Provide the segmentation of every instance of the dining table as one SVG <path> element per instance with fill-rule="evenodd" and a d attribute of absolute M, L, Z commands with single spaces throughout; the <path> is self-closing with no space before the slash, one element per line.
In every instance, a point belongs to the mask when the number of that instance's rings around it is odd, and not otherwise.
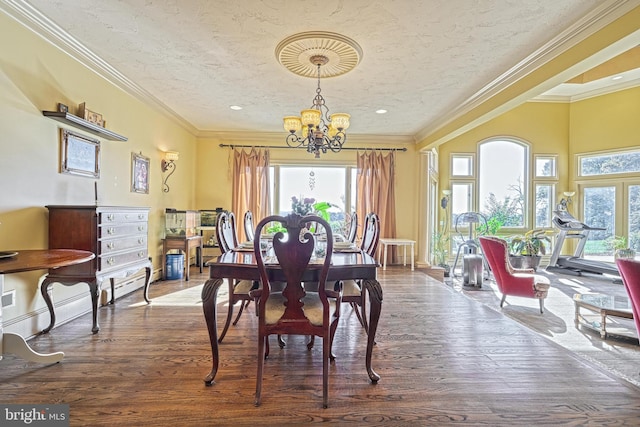
<path fill-rule="evenodd" d="M 217 330 L 217 297 L 218 291 L 225 278 L 244 280 L 260 281 L 260 275 L 254 252 L 240 249 L 228 252 L 205 263 L 209 268 L 209 278 L 204 284 L 201 296 L 203 303 L 203 309 L 210 340 L 212 355 L 212 367 L 210 372 L 204 379 L 205 385 L 212 385 L 218 370 L 220 360 Z M 376 277 L 376 269 L 378 264 L 374 258 L 361 250 L 344 252 L 336 251 L 332 254 L 331 263 L 327 278 L 328 282 L 351 279 L 360 280 L 369 302 L 369 316 L 365 362 L 366 370 L 372 383 L 377 383 L 381 377 L 372 369 L 372 356 L 383 297 L 382 288 Z M 267 273 L 271 282 L 287 282 L 279 263 L 266 264 Z M 303 275 L 303 282 L 318 282 L 321 267 L 321 263 L 309 263 Z"/>

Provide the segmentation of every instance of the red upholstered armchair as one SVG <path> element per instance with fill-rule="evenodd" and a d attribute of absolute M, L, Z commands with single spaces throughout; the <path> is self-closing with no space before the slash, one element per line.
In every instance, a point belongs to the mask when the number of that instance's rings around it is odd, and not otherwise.
<path fill-rule="evenodd" d="M 509 261 L 507 241 L 496 237 L 486 236 L 481 236 L 479 239 L 483 254 L 487 261 L 492 271 L 497 285 L 500 291 L 503 295 L 500 305 L 502 307 L 508 295 L 522 297 L 539 298 L 540 312 L 544 313 L 544 300 L 547 296 L 550 285 L 549 280 L 545 277 L 534 274 L 532 269 L 516 269 L 512 267 Z"/>
<path fill-rule="evenodd" d="M 633 315 L 638 334 L 640 335 L 640 261 L 638 261 L 627 259 L 617 259 L 616 263 L 626 290 L 631 301 Z"/>

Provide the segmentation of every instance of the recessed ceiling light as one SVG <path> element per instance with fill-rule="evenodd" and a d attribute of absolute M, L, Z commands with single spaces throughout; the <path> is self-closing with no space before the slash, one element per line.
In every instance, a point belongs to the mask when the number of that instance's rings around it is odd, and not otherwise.
<path fill-rule="evenodd" d="M 231 108 L 229 109 L 236 110 L 242 110 L 242 107 L 241 106 L 233 105 L 229 107 Z"/>
<path fill-rule="evenodd" d="M 387 110 L 385 109 L 381 109 L 374 111 L 378 114 L 383 114 L 387 113 Z"/>
<path fill-rule="evenodd" d="M 618 75 L 613 77 L 612 76 L 612 80 L 619 80 L 623 78 L 623 76 L 622 75 Z"/>

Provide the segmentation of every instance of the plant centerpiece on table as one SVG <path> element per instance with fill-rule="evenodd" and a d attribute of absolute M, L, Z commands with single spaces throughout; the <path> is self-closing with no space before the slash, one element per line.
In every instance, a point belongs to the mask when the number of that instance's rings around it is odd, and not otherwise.
<path fill-rule="evenodd" d="M 304 216 L 315 212 L 314 205 L 317 201 L 313 198 L 308 198 L 292 196 L 291 201 L 292 212 L 297 214 L 301 216 Z"/>
<path fill-rule="evenodd" d="M 509 238 L 510 258 L 510 262 L 514 268 L 528 268 L 536 270 L 539 265 L 541 260 L 541 255 L 546 255 L 546 245 L 551 242 L 550 236 L 555 233 L 550 230 L 538 229 L 528 230 L 525 234 L 518 235 L 514 235 Z"/>
<path fill-rule="evenodd" d="M 609 247 L 614 250 L 614 260 L 619 258 L 624 259 L 635 259 L 635 250 L 631 249 L 628 244 L 626 237 L 622 236 L 613 236 L 608 238 L 606 242 Z"/>

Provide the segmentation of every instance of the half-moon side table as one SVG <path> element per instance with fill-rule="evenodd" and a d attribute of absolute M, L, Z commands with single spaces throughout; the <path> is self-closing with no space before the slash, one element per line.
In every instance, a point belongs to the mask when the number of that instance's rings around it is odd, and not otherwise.
<path fill-rule="evenodd" d="M 55 249 L 53 250 L 35 250 L 3 251 L 4 257 L 0 259 L 0 296 L 4 290 L 4 275 L 35 270 L 47 270 L 81 263 L 92 260 L 95 256 L 92 252 L 81 250 Z M 43 363 L 58 363 L 64 356 L 64 352 L 59 352 L 48 354 L 40 354 L 31 349 L 22 336 L 14 333 L 3 333 L 2 309 L 0 305 L 0 361 L 4 354 L 12 353 L 29 361 Z"/>

